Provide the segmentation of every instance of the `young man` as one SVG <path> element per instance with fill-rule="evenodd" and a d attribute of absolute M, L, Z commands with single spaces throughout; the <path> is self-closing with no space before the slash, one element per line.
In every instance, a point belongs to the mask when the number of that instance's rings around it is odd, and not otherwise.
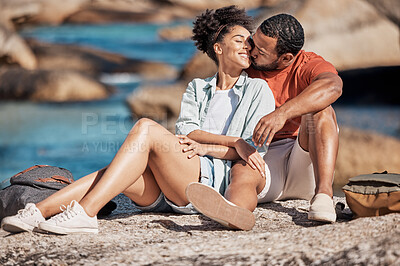
<path fill-rule="evenodd" d="M 257 197 L 257 191 L 262 179 L 258 173 L 242 162 L 238 162 L 233 166 L 231 171 L 241 172 L 240 177 L 232 180 L 224 196 L 231 202 L 226 201 L 216 193 L 206 191 L 202 186 L 190 185 L 187 189 L 187 197 L 199 211 L 227 226 L 235 216 L 231 214 L 242 207 L 253 211 L 258 203 L 289 199 L 302 199 L 311 200 L 311 204 L 308 219 L 326 222 L 335 222 L 336 214 L 332 198 L 333 194 L 332 186 L 338 147 L 338 128 L 334 111 L 331 106 L 340 96 L 342 92 L 342 82 L 333 65 L 314 53 L 301 50 L 304 43 L 304 32 L 302 26 L 293 16 L 285 14 L 279 14 L 264 21 L 253 36 L 252 41 L 254 46 L 251 52 L 252 65 L 247 71 L 249 76 L 266 80 L 274 94 L 276 105 L 276 110 L 262 118 L 254 129 L 253 140 L 256 146 L 266 145 L 269 151 L 263 156 L 271 176 L 267 176 L 263 197 Z M 198 197 L 203 193 L 207 193 L 207 197 Z M 206 204 L 212 199 L 214 204 Z"/>

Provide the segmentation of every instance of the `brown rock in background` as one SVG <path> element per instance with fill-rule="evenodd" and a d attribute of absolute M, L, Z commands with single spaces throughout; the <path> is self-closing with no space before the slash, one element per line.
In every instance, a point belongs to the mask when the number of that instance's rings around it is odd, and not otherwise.
<path fill-rule="evenodd" d="M 213 9 L 234 4 L 240 7 L 250 9 L 259 7 L 265 5 L 269 1 L 261 0 L 223 0 L 219 1 L 209 0 L 194 0 L 190 1 L 172 0 L 167 1 L 157 0 L 98 0 L 92 2 L 81 10 L 69 16 L 66 20 L 71 23 L 100 23 L 120 21 L 153 22 L 165 22 L 180 19 L 191 19 L 206 9 Z"/>
<path fill-rule="evenodd" d="M 98 77 L 101 73 L 117 73 L 126 72 L 138 74 L 145 80 L 166 80 L 175 79 L 177 75 L 176 69 L 168 64 L 156 62 L 151 62 L 134 59 L 129 59 L 121 55 L 116 54 L 99 50 L 93 48 L 74 45 L 44 43 L 39 41 L 29 40 L 28 43 L 31 47 L 37 58 L 39 68 L 51 70 L 58 69 L 65 69 L 79 71 Z"/>
<path fill-rule="evenodd" d="M 306 40 L 304 48 L 307 51 L 312 51 L 322 56 L 327 60 L 334 64 L 337 69 L 343 70 L 376 66 L 399 65 L 400 63 L 399 29 L 395 24 L 380 13 L 371 5 L 363 0 L 348 0 L 326 1 L 315 0 L 291 1 L 278 1 L 274 8 L 264 9 L 264 14 L 258 18 L 258 24 L 268 17 L 277 13 L 282 12 L 293 14 L 302 24 L 304 28 L 306 36 Z"/>
<path fill-rule="evenodd" d="M 37 61 L 33 53 L 30 48 L 22 38 L 17 34 L 11 30 L 0 24 L 0 65 L 3 63 L 12 65 L 15 64 L 19 65 L 27 69 L 35 69 L 37 66 Z"/>
<path fill-rule="evenodd" d="M 181 83 L 172 84 L 172 85 L 162 86 L 149 85 L 141 87 L 135 90 L 127 99 L 127 103 L 134 115 L 139 118 L 144 117 L 150 118 L 162 123 L 173 133 L 176 120 L 178 118 L 180 111 L 180 103 L 187 84 Z"/>
<path fill-rule="evenodd" d="M 215 74 L 217 70 L 217 67 L 214 61 L 208 57 L 205 53 L 199 52 L 198 51 L 186 65 L 185 65 L 180 74 L 180 79 L 186 82 L 189 82 L 195 78 L 204 78 L 209 77 Z"/>
<path fill-rule="evenodd" d="M 394 173 L 400 173 L 400 140 L 390 137 L 378 134 L 350 128 L 341 128 L 340 127 L 339 149 L 335 173 L 335 179 L 334 184 L 336 188 L 341 187 L 346 184 L 349 178 L 359 175 L 386 171 Z"/>
<path fill-rule="evenodd" d="M 110 94 L 110 89 L 104 85 L 92 78 L 77 72 L 65 70 L 66 71 L 38 70 L 28 70 L 21 68 L 12 68 L 0 71 L 0 99 L 16 99 L 20 100 L 27 99 L 35 101 L 50 101 L 54 102 L 75 101 L 80 101 L 97 100 L 107 98 Z"/>
<path fill-rule="evenodd" d="M 177 41 L 186 40 L 190 40 L 193 34 L 192 31 L 193 27 L 188 25 L 180 25 L 176 26 L 170 27 L 165 27 L 159 30 L 158 34 L 159 36 L 162 40 Z"/>

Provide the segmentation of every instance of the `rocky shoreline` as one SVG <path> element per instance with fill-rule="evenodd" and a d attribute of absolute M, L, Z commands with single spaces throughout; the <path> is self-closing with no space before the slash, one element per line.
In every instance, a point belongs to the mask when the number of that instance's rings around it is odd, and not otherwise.
<path fill-rule="evenodd" d="M 23 233 L 11 235 L 0 229 L 1 244 L 0 249 L 0 264 L 5 265 L 165 265 L 374 265 L 398 265 L 400 261 L 400 214 L 393 214 L 379 217 L 361 218 L 352 221 L 346 216 L 341 216 L 335 224 L 323 224 L 307 220 L 308 201 L 294 200 L 269 203 L 258 206 L 254 213 L 256 217 L 256 226 L 250 231 L 240 231 L 230 230 L 201 215 L 153 214 L 142 214 L 135 210 L 125 196 L 120 195 L 115 198 L 118 206 L 111 216 L 99 220 L 100 232 L 96 235 L 80 235 L 60 236 L 37 233 Z M 335 202 L 345 202 L 344 198 L 335 197 Z"/>

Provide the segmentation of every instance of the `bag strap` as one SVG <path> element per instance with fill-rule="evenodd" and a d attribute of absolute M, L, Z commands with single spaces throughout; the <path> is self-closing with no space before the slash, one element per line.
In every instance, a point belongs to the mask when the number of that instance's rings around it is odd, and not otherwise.
<path fill-rule="evenodd" d="M 74 180 L 72 180 L 64 176 L 56 175 L 53 176 L 48 178 L 39 178 L 33 181 L 48 183 L 46 182 L 56 182 L 64 184 L 70 184 L 74 182 Z"/>

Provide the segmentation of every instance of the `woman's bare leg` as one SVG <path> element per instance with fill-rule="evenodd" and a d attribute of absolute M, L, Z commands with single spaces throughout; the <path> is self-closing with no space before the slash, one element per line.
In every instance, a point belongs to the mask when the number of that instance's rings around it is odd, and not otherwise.
<path fill-rule="evenodd" d="M 192 182 L 197 182 L 200 174 L 200 161 L 198 157 L 190 159 L 182 151 L 183 146 L 179 143 L 179 139 L 160 125 L 153 121 L 148 119 L 141 119 L 135 125 L 124 142 L 111 163 L 101 178 L 97 183 L 82 199 L 80 203 L 89 216 L 94 216 L 107 202 L 120 193 L 126 190 L 139 179 L 148 167 L 150 168 L 158 185 L 166 196 L 170 200 L 179 205 L 186 205 L 188 202 L 185 195 L 185 190 L 188 184 Z"/>
<path fill-rule="evenodd" d="M 231 182 L 228 187 L 225 193 L 225 198 L 238 206 L 245 208 L 253 212 L 257 205 L 257 196 L 263 189 L 265 185 L 266 181 L 257 170 L 252 169 L 246 162 L 242 161 L 238 161 L 232 168 L 231 173 Z"/>
<path fill-rule="evenodd" d="M 94 172 L 83 177 L 71 184 L 53 194 L 44 200 L 38 203 L 36 203 L 36 207 L 41 211 L 42 215 L 46 218 L 50 217 L 60 212 L 60 205 L 67 205 L 73 200 L 80 201 L 89 190 L 93 188 L 105 172 L 106 168 L 102 169 Z"/>
<path fill-rule="evenodd" d="M 42 201 L 36 204 L 36 206 L 41 212 L 44 217 L 47 218 L 59 213 L 60 213 L 60 206 L 63 205 L 67 206 L 72 200 L 80 201 L 97 183 L 102 177 L 108 166 L 100 170 L 85 176 L 64 188 L 58 191 Z M 160 194 L 160 189 L 158 186 L 150 169 L 146 169 L 143 175 L 139 178 L 137 182 L 127 189 L 124 194 L 130 198 L 136 203 L 141 206 L 147 206 L 154 202 Z"/>

